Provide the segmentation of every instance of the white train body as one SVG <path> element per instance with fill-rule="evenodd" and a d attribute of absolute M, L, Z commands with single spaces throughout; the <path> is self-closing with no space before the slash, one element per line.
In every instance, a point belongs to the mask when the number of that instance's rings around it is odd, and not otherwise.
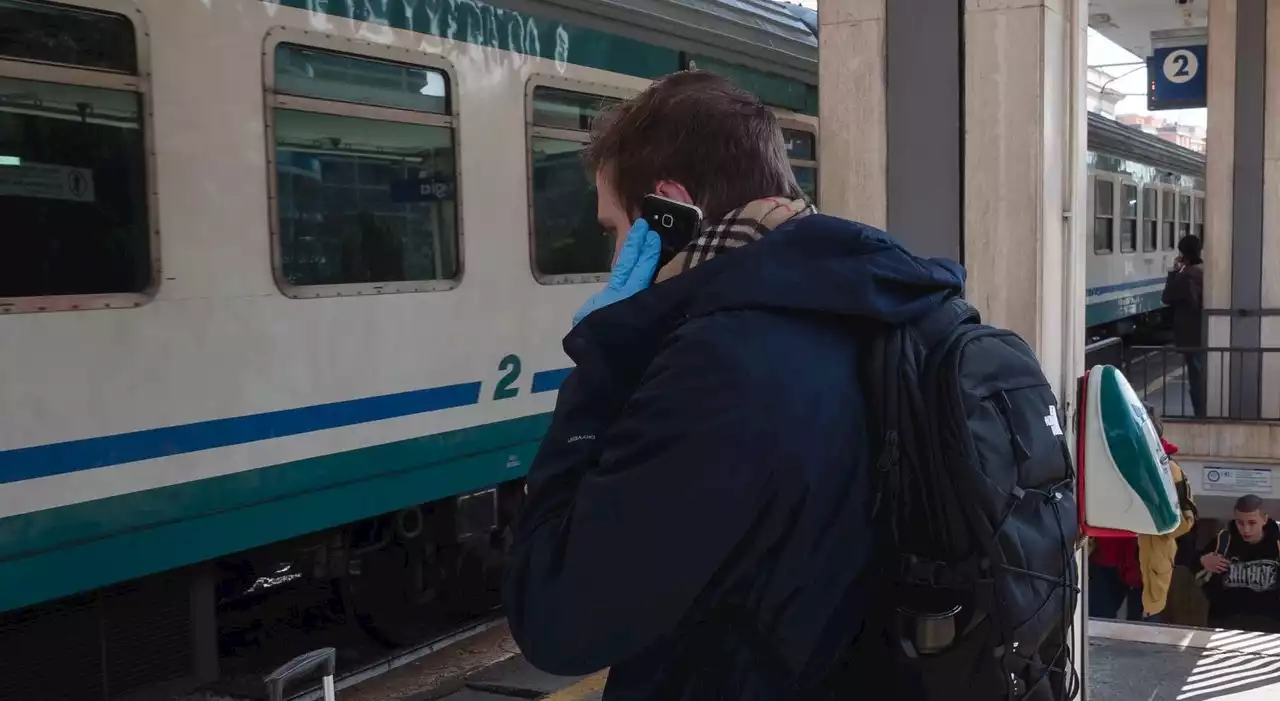
<path fill-rule="evenodd" d="M 141 94 L 145 110 L 147 208 L 154 264 L 148 289 L 125 293 L 0 298 L 0 416 L 0 610 L 10 609 L 519 478 L 531 459 L 569 363 L 560 346 L 575 309 L 597 290 L 607 264 L 590 273 L 549 276 L 531 271 L 530 138 L 584 136 L 529 125 L 531 92 L 537 85 L 618 99 L 644 88 L 649 80 L 568 62 L 571 44 L 589 31 L 472 2 L 391 2 L 434 35 L 343 17 L 337 2 L 289 2 L 248 0 L 75 0 L 69 5 L 121 15 L 133 24 L 138 42 L 136 75 L 0 58 L 5 98 L 14 104 L 26 90 L 57 97 L 47 80 Z M 425 283 L 292 286 L 280 267 L 275 108 L 377 119 L 387 116 L 453 131 L 458 275 Z M 275 50 L 282 44 L 431 69 L 447 78 L 449 109 L 439 115 L 273 93 Z M 0 180 L 0 215 L 9 201 L 52 196 Z M 817 121 L 781 110 L 794 126 Z M 45 167 L 10 158 L 11 169 Z"/>
<path fill-rule="evenodd" d="M 120 226 L 146 226 L 151 264 L 146 287 L 124 292 L 0 297 L 0 612 L 519 479 L 535 451 L 569 362 L 559 346 L 573 312 L 600 285 L 606 265 L 564 274 L 534 274 L 530 140 L 583 141 L 582 130 L 531 123 L 533 92 L 538 86 L 608 98 L 632 95 L 656 76 L 686 66 L 686 53 L 469 0 L 341 2 L 334 0 L 67 0 L 66 5 L 30 4 L 32 8 L 81 8 L 127 18 L 136 41 L 137 70 L 108 70 L 0 56 L 0 119 L 92 102 L 102 120 L 129 121 L 110 110 L 140 94 L 145 190 L 134 193 L 146 203 Z M 457 274 L 426 281 L 301 285 L 283 268 L 281 210 L 305 223 L 279 196 L 281 172 L 307 171 L 311 162 L 284 164 L 277 156 L 279 110 L 385 122 L 452 134 L 453 170 L 438 165 L 437 234 L 448 207 L 456 212 L 457 241 L 431 244 L 437 274 L 455 249 Z M 420 93 L 446 105 L 436 112 L 291 94 L 276 90 L 274 71 L 280 45 L 411 67 L 441 77 Z M 25 163 L 8 153 L 0 131 L 0 217 L 17 200 L 54 199 L 85 207 L 121 183 L 72 163 Z M 1089 305 L 1106 304 L 1124 313 L 1100 312 L 1094 325 L 1150 310 L 1128 298 L 1157 295 L 1170 251 L 1090 257 Z M 778 110 L 797 138 L 792 162 L 807 183 L 816 171 L 816 83 L 767 75 L 768 54 L 745 57 L 736 75 L 793 82 Z M 763 1 L 745 9 L 767 16 L 795 45 L 817 49 L 801 23 Z M 315 138 L 310 148 L 330 156 L 361 135 L 358 131 Z M 68 184 L 17 182 L 18 171 L 69 178 Z M 40 264 L 13 260 L 0 276 Z M 322 129 L 304 116 L 289 128 Z M 69 84 L 112 94 L 67 93 Z"/>

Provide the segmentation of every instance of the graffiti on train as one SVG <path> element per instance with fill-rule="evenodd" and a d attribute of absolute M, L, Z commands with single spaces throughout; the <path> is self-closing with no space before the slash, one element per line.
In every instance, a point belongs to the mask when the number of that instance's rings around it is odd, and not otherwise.
<path fill-rule="evenodd" d="M 362 25 L 356 30 L 378 40 L 390 41 L 389 29 L 395 28 L 507 52 L 511 60 L 519 62 L 530 56 L 554 60 L 558 70 L 563 72 L 569 61 L 570 27 L 556 21 L 542 20 L 546 26 L 540 31 L 536 18 L 476 0 L 264 0 L 271 3 L 306 10 L 312 13 L 319 30 L 329 29 L 329 17 L 343 18 Z M 544 35 L 555 40 L 543 42 Z M 387 36 L 377 36 L 382 30 Z"/>

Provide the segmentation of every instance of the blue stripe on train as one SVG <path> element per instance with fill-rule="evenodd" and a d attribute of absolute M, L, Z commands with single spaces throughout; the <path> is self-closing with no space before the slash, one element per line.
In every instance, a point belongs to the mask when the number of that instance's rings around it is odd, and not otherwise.
<path fill-rule="evenodd" d="M 1152 286 L 1166 282 L 1164 277 L 1151 278 L 1089 288 L 1086 291 L 1086 295 L 1090 297 L 1116 292 Z"/>
<path fill-rule="evenodd" d="M 573 369 L 571 368 L 541 371 L 534 374 L 532 380 L 531 392 L 536 394 L 553 391 L 557 391 Z"/>
<path fill-rule="evenodd" d="M 482 383 L 473 382 L 222 419 L 213 420 L 10 450 L 0 452 L 0 484 L 230 446 L 478 404 Z M 559 369 L 534 373 L 532 393 L 556 391 L 570 370 Z"/>
<path fill-rule="evenodd" d="M 474 382 L 229 418 L 206 421 L 4 451 L 0 452 L 0 484 L 283 437 L 476 404 L 479 400 L 481 383 Z"/>

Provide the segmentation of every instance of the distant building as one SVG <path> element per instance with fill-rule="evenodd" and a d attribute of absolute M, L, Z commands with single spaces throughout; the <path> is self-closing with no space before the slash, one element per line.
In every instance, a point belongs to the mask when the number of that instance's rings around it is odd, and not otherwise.
<path fill-rule="evenodd" d="M 1113 119 L 1116 117 L 1116 106 L 1125 97 L 1123 93 L 1111 87 L 1115 80 L 1112 76 L 1093 68 L 1088 68 L 1087 110 L 1094 112 Z"/>
<path fill-rule="evenodd" d="M 1160 116 L 1137 114 L 1127 114 L 1116 117 L 1117 121 L 1140 129 L 1148 133 L 1187 149 L 1203 153 L 1205 152 L 1206 136 L 1205 129 L 1197 125 L 1183 124 L 1167 120 Z"/>

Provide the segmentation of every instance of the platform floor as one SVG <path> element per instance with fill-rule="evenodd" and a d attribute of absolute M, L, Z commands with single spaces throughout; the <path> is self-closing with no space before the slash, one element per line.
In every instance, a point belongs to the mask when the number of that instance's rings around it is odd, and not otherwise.
<path fill-rule="evenodd" d="M 444 697 L 444 701 L 507 701 L 535 698 L 545 701 L 598 701 L 601 697 L 607 673 L 602 672 L 586 677 L 560 677 L 547 674 L 535 669 L 522 657 L 518 656 L 504 662 L 497 664 L 469 677 L 464 688 Z"/>
<path fill-rule="evenodd" d="M 1274 701 L 1280 698 L 1280 657 L 1270 654 L 1199 649 L 1149 643 L 1095 638 L 1091 638 L 1088 677 L 1089 701 Z M 1279 641 L 1268 647 L 1280 648 Z"/>
<path fill-rule="evenodd" d="M 1236 631 L 1219 631 L 1092 621 L 1088 661 L 1088 695 L 1080 701 L 1280 701 L 1280 636 Z M 369 687 L 361 685 L 339 695 L 339 699 L 357 701 L 515 701 L 522 699 L 549 701 L 598 701 L 602 695 L 607 672 L 583 677 L 559 677 L 539 672 L 521 657 L 504 629 L 485 642 L 475 641 L 465 645 L 475 650 L 506 651 L 501 658 L 490 657 L 450 683 L 440 684 L 441 674 L 427 672 L 432 666 L 400 669 Z M 459 658 L 455 654 L 447 664 L 456 672 Z"/>

